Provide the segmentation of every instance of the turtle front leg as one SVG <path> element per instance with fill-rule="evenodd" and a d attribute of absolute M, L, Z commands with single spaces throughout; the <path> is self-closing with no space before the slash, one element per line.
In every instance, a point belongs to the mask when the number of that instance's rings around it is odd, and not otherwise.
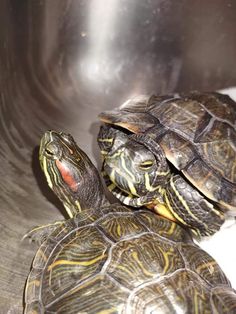
<path fill-rule="evenodd" d="M 186 181 L 179 175 L 174 175 L 170 177 L 170 178 L 164 191 L 163 196 L 166 205 L 171 213 L 175 218 L 178 222 L 191 228 L 196 235 L 200 236 L 206 236 L 211 235 L 218 231 L 225 220 L 224 215 L 218 208 L 207 200 L 195 189 Z"/>
<path fill-rule="evenodd" d="M 65 221 L 58 221 L 45 225 L 37 226 L 27 232 L 22 238 L 22 240 L 25 240 L 27 237 L 31 242 L 35 242 L 39 245 L 40 245 L 47 239 L 50 234 L 52 234 L 55 229 L 63 225 Z"/>

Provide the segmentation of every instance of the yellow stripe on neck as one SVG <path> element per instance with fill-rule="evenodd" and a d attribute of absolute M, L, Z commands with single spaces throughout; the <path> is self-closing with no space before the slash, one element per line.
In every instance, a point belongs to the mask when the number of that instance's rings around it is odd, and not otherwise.
<path fill-rule="evenodd" d="M 73 214 L 70 208 L 68 207 L 70 206 L 64 205 L 65 208 L 69 217 L 72 218 L 73 218 Z"/>
<path fill-rule="evenodd" d="M 45 157 L 41 158 L 43 159 L 43 168 L 47 181 L 48 184 L 51 189 L 53 188 L 53 186 L 50 176 L 48 172 L 47 162 Z"/>

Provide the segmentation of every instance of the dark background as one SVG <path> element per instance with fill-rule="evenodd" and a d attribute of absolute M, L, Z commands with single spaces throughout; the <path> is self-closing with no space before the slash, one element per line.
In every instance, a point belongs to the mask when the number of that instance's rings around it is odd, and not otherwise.
<path fill-rule="evenodd" d="M 24 233 L 34 226 L 62 219 L 61 206 L 49 189 L 39 169 L 37 153 L 37 147 L 41 135 L 47 129 L 63 130 L 71 133 L 90 157 L 98 163 L 99 157 L 96 140 L 99 124 L 97 116 L 100 111 L 117 106 L 129 96 L 140 93 L 165 93 L 174 91 L 201 90 L 212 90 L 236 85 L 236 2 L 217 0 L 212 1 L 168 0 L 83 0 L 44 0 L 0 0 L 0 199 L 0 313 L 21 313 L 23 290 L 36 246 L 20 240 Z"/>

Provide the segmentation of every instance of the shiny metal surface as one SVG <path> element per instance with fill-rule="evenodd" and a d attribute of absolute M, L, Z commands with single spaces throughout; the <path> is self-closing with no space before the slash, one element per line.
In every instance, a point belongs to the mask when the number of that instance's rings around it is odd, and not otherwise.
<path fill-rule="evenodd" d="M 24 233 L 33 226 L 42 224 L 62 218 L 62 207 L 49 190 L 39 168 L 37 157 L 37 147 L 39 139 L 45 129 L 60 129 L 73 134 L 78 142 L 94 160 L 99 158 L 96 142 L 96 136 L 98 129 L 97 115 L 100 111 L 117 106 L 129 96 L 139 93 L 163 93 L 193 89 L 210 90 L 236 85 L 235 53 L 236 5 L 235 1 L 189 1 L 149 0 L 141 1 L 110 0 L 106 2 L 102 0 L 48 0 L 32 1 L 2 0 L 0 4 L 0 155 L 1 166 L 0 254 L 0 313 L 22 313 L 22 296 L 25 282 L 36 247 L 20 240 Z"/>

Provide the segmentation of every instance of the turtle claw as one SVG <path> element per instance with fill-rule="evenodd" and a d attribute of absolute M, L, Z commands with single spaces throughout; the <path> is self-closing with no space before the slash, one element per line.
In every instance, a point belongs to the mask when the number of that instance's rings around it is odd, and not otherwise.
<path fill-rule="evenodd" d="M 36 226 L 32 229 L 31 229 L 23 236 L 21 240 L 23 241 L 27 238 L 30 243 L 36 243 L 39 245 L 41 245 L 55 229 L 63 223 L 63 221 L 55 221 L 57 222 L 51 223 L 46 225 Z"/>

